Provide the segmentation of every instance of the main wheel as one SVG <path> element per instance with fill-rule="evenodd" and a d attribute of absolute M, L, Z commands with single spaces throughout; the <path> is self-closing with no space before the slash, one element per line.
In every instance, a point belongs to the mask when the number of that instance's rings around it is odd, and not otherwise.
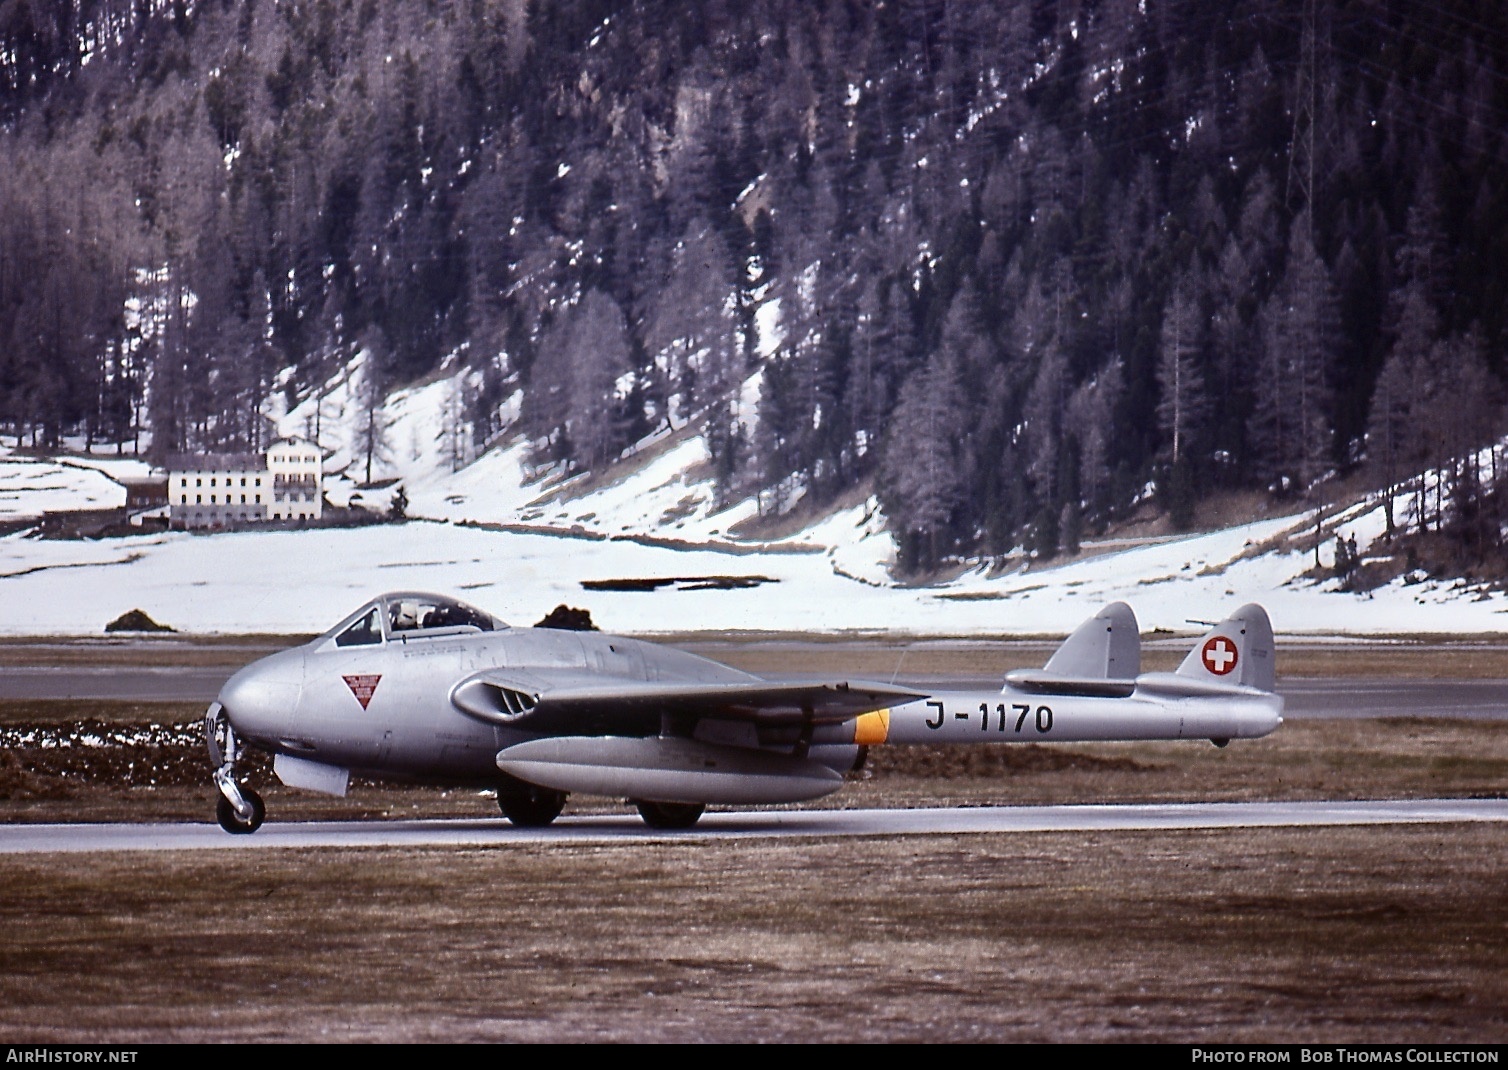
<path fill-rule="evenodd" d="M 637 801 L 636 806 L 643 820 L 649 827 L 659 829 L 684 829 L 693 826 L 704 813 L 705 805 L 698 803 L 680 803 Z"/>
<path fill-rule="evenodd" d="M 255 832 L 263 823 L 265 816 L 265 805 L 259 794 L 249 788 L 242 788 L 243 796 L 252 808 L 252 812 L 248 818 L 243 819 L 229 800 L 222 795 L 218 798 L 217 809 L 217 821 L 225 831 L 234 834 L 249 834 Z"/>
<path fill-rule="evenodd" d="M 501 811 L 510 822 L 521 827 L 544 827 L 553 822 L 563 810 L 567 797 L 565 793 L 538 787 L 529 787 L 521 791 L 499 792 L 497 801 Z"/>

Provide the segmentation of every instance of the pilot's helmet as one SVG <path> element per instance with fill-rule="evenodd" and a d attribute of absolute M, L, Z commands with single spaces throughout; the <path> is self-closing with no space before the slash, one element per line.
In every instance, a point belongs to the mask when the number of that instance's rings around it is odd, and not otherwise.
<path fill-rule="evenodd" d="M 417 606 L 413 603 L 405 601 L 394 607 L 392 624 L 393 630 L 401 630 L 414 629 L 419 627 Z"/>

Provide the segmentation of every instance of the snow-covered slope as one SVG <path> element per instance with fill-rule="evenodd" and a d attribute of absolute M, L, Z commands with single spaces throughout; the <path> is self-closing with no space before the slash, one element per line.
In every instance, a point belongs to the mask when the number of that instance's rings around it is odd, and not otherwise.
<path fill-rule="evenodd" d="M 1508 625 L 1508 599 L 1483 589 L 1403 578 L 1364 596 L 1340 592 L 1334 580 L 1312 580 L 1313 544 L 1303 545 L 1311 516 L 1270 518 L 1214 533 L 1095 548 L 1071 562 L 1037 564 L 1001 576 L 981 569 L 933 587 L 906 587 L 889 573 L 895 547 L 874 501 L 847 507 L 778 542 L 740 542 L 734 528 L 758 511 L 752 499 L 719 509 L 709 479 L 705 443 L 685 430 L 642 444 L 636 456 L 604 477 L 558 481 L 529 467 L 526 443 L 506 440 L 460 469 L 445 414 L 453 409 L 453 383 L 443 379 L 393 395 L 383 413 L 384 448 L 374 460 L 373 479 L 402 480 L 411 521 L 361 528 L 192 535 L 169 533 L 93 541 L 46 541 L 17 534 L 0 539 L 0 579 L 12 610 L 0 622 L 2 634 L 98 634 L 107 622 L 136 607 L 180 630 L 211 633 L 318 631 L 381 589 L 420 588 L 454 593 L 516 623 L 529 624 L 560 603 L 587 608 L 600 627 L 633 634 L 719 630 L 901 633 L 921 636 L 1063 634 L 1110 600 L 1129 601 L 1145 630 L 1190 631 L 1247 601 L 1263 601 L 1283 634 L 1495 633 Z M 0 510 L 10 517 L 120 504 L 124 491 L 105 475 L 122 463 L 97 459 L 61 463 L 10 456 L 0 449 Z M 351 493 L 365 461 L 358 431 L 358 366 L 327 390 L 319 416 L 337 492 Z M 1380 507 L 1360 502 L 1337 520 L 1365 558 L 1383 531 Z M 312 401 L 281 417 L 285 433 L 312 429 Z M 113 474 L 144 474 L 138 461 Z"/>
<path fill-rule="evenodd" d="M 116 479 L 146 475 L 150 469 L 142 462 L 86 459 L 42 460 L 13 456 L 0 449 L 0 521 L 36 520 L 46 512 L 118 508 L 126 503 L 126 490 Z"/>
<path fill-rule="evenodd" d="M 1191 630 L 1190 619 L 1213 619 L 1245 601 L 1262 601 L 1283 633 L 1367 634 L 1501 631 L 1508 600 L 1442 584 L 1397 582 L 1368 596 L 1344 594 L 1305 579 L 1313 553 L 1264 547 L 1308 523 L 1306 517 L 1279 518 L 1203 535 L 1132 546 L 1069 563 L 996 576 L 977 572 L 936 587 L 910 588 L 893 582 L 882 567 L 891 542 L 864 506 L 836 515 L 782 543 L 746 549 L 720 540 L 698 546 L 657 544 L 626 531 L 656 507 L 648 504 L 657 487 L 687 497 L 697 485 L 645 469 L 637 497 L 629 479 L 575 500 L 529 505 L 513 517 L 477 511 L 464 517 L 487 525 L 433 519 L 353 529 L 195 535 L 175 533 L 93 541 L 50 541 L 14 535 L 0 539 L 0 579 L 12 610 L 0 622 L 4 634 L 99 634 L 105 623 L 135 607 L 180 630 L 210 633 L 320 631 L 377 590 L 420 587 L 455 593 L 517 623 L 530 624 L 559 603 L 586 607 L 601 627 L 632 634 L 732 629 L 758 631 L 883 632 L 928 636 L 1062 634 L 1110 600 L 1130 601 L 1145 629 Z M 445 482 L 455 498 L 472 479 L 499 503 L 528 497 L 508 481 L 508 450 Z M 589 517 L 600 530 L 573 536 L 497 528 L 518 521 L 535 509 L 541 522 Z M 624 579 L 665 581 L 652 590 L 605 587 Z M 681 530 L 710 535 L 718 530 L 714 513 Z M 615 518 L 603 510 L 620 495 L 633 505 Z M 1363 535 L 1375 519 L 1363 513 L 1350 522 Z"/>

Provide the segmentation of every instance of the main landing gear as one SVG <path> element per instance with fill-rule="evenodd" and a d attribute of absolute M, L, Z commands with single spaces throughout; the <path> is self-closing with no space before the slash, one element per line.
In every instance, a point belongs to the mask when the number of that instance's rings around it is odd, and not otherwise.
<path fill-rule="evenodd" d="M 567 800 L 567 793 L 518 781 L 499 785 L 497 803 L 504 816 L 514 825 L 525 828 L 541 828 L 550 825 L 562 812 Z M 680 803 L 631 800 L 645 824 L 651 828 L 668 830 L 689 828 L 698 822 L 706 807 L 700 803 Z"/>
<path fill-rule="evenodd" d="M 238 781 L 235 768 L 238 746 L 234 730 L 219 704 L 214 703 L 206 715 L 205 728 L 206 741 L 211 760 L 217 766 L 213 778 L 220 795 L 217 801 L 217 820 L 221 827 L 231 834 L 249 834 L 255 832 L 262 824 L 265 817 L 265 804 L 258 793 Z"/>
<path fill-rule="evenodd" d="M 552 823 L 563 810 L 567 797 L 566 793 L 523 783 L 499 788 L 497 799 L 500 810 L 509 821 L 517 826 L 531 828 L 545 827 Z"/>
<path fill-rule="evenodd" d="M 645 824 L 654 829 L 684 829 L 692 827 L 701 818 L 706 805 L 698 803 L 681 803 L 638 801 L 634 804 Z"/>

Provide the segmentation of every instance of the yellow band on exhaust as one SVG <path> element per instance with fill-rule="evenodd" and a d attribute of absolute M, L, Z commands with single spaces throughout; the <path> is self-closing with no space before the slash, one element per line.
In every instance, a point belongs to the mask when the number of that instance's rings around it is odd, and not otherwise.
<path fill-rule="evenodd" d="M 883 744 L 887 740 L 890 715 L 890 710 L 883 709 L 860 715 L 856 720 L 854 743 L 861 745 L 870 745 Z"/>

